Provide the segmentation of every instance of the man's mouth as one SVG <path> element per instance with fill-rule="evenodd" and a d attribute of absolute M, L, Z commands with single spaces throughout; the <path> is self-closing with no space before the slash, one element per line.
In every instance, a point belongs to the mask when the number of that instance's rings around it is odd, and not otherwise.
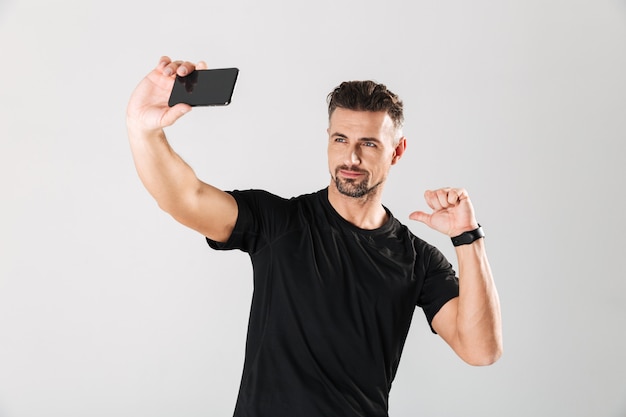
<path fill-rule="evenodd" d="M 342 176 L 346 178 L 353 179 L 363 176 L 365 173 L 364 171 L 355 169 L 351 169 L 347 167 L 341 167 L 338 169 L 338 173 Z"/>

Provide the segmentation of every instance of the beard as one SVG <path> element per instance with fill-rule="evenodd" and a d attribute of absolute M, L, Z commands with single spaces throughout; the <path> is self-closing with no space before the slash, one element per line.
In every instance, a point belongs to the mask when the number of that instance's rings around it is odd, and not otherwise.
<path fill-rule="evenodd" d="M 336 168 L 334 177 L 333 177 L 337 190 L 343 195 L 354 198 L 361 198 L 373 192 L 382 182 L 382 181 L 372 186 L 369 186 L 369 181 L 370 177 L 368 173 L 344 166 Z M 360 172 L 364 174 L 362 180 L 350 179 L 343 179 L 339 178 L 338 173 L 341 169 L 356 171 Z"/>

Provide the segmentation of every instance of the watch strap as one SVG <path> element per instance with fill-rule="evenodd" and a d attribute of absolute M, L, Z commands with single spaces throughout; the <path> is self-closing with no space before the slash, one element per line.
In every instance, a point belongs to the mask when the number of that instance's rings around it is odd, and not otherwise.
<path fill-rule="evenodd" d="M 455 247 L 458 246 L 469 244 L 481 238 L 486 237 L 479 223 L 478 228 L 473 230 L 465 232 L 455 237 L 451 238 L 452 242 Z"/>

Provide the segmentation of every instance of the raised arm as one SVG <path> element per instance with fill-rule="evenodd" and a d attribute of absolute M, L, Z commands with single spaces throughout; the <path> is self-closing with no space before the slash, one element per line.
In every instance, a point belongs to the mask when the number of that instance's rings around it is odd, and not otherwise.
<path fill-rule="evenodd" d="M 501 318 L 499 299 L 486 254 L 484 240 L 480 238 L 471 243 L 456 247 L 459 269 L 459 297 L 451 300 L 442 307 L 432 321 L 433 328 L 452 348 L 463 360 L 472 365 L 490 365 L 500 357 L 502 352 L 502 341 Z M 421 211 L 411 213 L 410 218 L 421 222 L 451 237 L 459 236 L 478 227 L 473 208 L 467 192 L 463 189 L 445 188 L 426 192 L 425 197 L 427 203 L 433 211 L 429 214 Z"/>
<path fill-rule="evenodd" d="M 171 125 L 192 109 L 187 104 L 178 104 L 170 108 L 167 103 L 176 74 L 184 76 L 196 69 L 206 68 L 206 64 L 201 62 L 197 66 L 189 62 L 177 61 L 173 62 L 167 57 L 162 57 L 156 67 L 137 86 L 130 99 L 127 110 L 127 125 L 129 139 L 135 165 L 140 178 L 148 191 L 155 199 L 160 207 L 181 223 L 216 241 L 226 241 L 230 236 L 236 222 L 238 211 L 236 202 L 229 194 L 199 180 L 191 167 L 170 147 L 163 129 Z"/>

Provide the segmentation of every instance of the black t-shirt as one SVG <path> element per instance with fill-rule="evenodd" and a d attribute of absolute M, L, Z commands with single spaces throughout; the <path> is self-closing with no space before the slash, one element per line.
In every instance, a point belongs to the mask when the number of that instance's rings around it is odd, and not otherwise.
<path fill-rule="evenodd" d="M 443 305 L 458 294 L 458 281 L 451 265 L 438 250 L 415 236 L 388 211 L 389 221 L 376 230 L 363 230 L 346 221 L 329 205 L 327 188 L 317 192 L 287 200 L 261 190 L 235 191 L 231 193 L 237 201 L 239 212 L 237 222 L 230 238 L 225 244 L 206 239 L 213 249 L 239 249 L 249 253 L 253 265 L 254 289 L 248 328 L 244 368 L 235 413 L 235 417 L 375 417 L 388 415 L 388 397 L 416 304 L 423 309 L 429 323 Z"/>

